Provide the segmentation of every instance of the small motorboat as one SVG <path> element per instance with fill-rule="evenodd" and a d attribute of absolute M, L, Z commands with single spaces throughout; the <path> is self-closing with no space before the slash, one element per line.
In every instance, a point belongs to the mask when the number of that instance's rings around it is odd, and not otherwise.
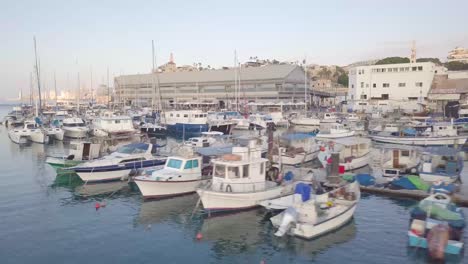
<path fill-rule="evenodd" d="M 315 136 L 318 138 L 332 139 L 339 138 L 350 137 L 354 135 L 356 131 L 352 131 L 347 128 L 345 128 L 343 124 L 335 123 L 337 124 L 332 124 L 331 128 L 327 131 L 322 131 L 322 130 Z"/>
<path fill-rule="evenodd" d="M 450 196 L 442 193 L 437 193 L 431 195 L 420 202 L 417 207 L 411 210 L 410 226 L 408 232 L 408 236 L 409 246 L 426 249 L 431 257 L 435 259 L 444 259 L 445 254 L 456 255 L 460 255 L 464 247 L 463 236 L 463 232 L 466 225 L 464 215 L 461 209 L 451 202 Z"/>
<path fill-rule="evenodd" d="M 452 183 L 459 179 L 464 165 L 461 155 L 459 155 L 460 151 L 456 149 L 448 147 L 430 147 L 425 150 L 422 154 L 421 163 L 419 167 L 419 177 L 423 180 L 427 182 L 436 182 L 441 181 L 447 183 Z"/>
<path fill-rule="evenodd" d="M 281 237 L 287 234 L 308 239 L 312 239 L 338 229 L 343 226 L 351 220 L 353 216 L 358 203 L 360 199 L 360 191 L 358 182 L 355 179 L 353 182 L 344 184 L 330 191 L 312 198 L 307 195 L 311 192 L 306 188 L 296 188 L 295 192 L 297 197 L 293 200 L 292 205 L 287 207 L 284 211 L 269 219 L 274 227 L 278 228 L 275 236 Z M 296 185 L 303 187 L 308 185 Z"/>
<path fill-rule="evenodd" d="M 117 180 L 126 180 L 132 171 L 136 173 L 137 170 L 165 164 L 166 159 L 165 157 L 157 156 L 157 150 L 155 145 L 146 143 L 133 143 L 121 147 L 116 151 L 111 154 L 95 160 L 86 162 L 76 166 L 65 169 L 65 170 L 74 171 L 84 182 L 99 182 Z"/>
<path fill-rule="evenodd" d="M 276 149 L 276 153 L 273 154 L 273 161 L 279 163 L 286 165 L 298 165 L 302 163 L 308 162 L 314 159 L 318 156 L 320 149 L 320 144 L 315 140 L 315 136 L 311 134 L 299 133 L 294 133 L 285 135 L 280 138 L 280 147 Z"/>
<path fill-rule="evenodd" d="M 161 198 L 186 194 L 194 193 L 200 185 L 206 183 L 209 179 L 207 175 L 202 175 L 202 161 L 201 157 L 191 155 L 186 157 L 178 156 L 168 157 L 163 169 L 153 170 L 146 175 L 134 177 L 134 181 L 140 190 L 144 199 L 155 198 Z"/>
<path fill-rule="evenodd" d="M 366 138 L 356 137 L 350 137 L 346 138 L 343 138 L 328 142 L 328 146 L 323 147 L 319 153 L 318 158 L 321 163 L 325 168 L 331 161 L 331 156 L 333 152 L 338 152 L 340 157 L 339 162 L 339 166 L 343 168 L 343 170 L 348 171 L 353 170 L 367 166 L 371 161 L 371 155 L 370 151 L 371 145 L 371 140 Z"/>

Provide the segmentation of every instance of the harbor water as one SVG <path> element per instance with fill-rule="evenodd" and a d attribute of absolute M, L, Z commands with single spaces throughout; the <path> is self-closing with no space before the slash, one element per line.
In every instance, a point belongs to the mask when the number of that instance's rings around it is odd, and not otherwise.
<path fill-rule="evenodd" d="M 364 194 L 352 221 L 341 229 L 313 240 L 307 240 L 291 237 L 278 238 L 274 236 L 275 230 L 269 222 L 269 215 L 261 209 L 208 218 L 197 212 L 191 216 L 198 198 L 196 194 L 158 201 L 143 201 L 137 187 L 124 182 L 97 184 L 84 186 L 77 176 L 56 176 L 54 170 L 45 163 L 46 155 L 62 153 L 67 146 L 67 142 L 55 142 L 47 145 L 35 144 L 20 146 L 11 142 L 4 127 L 0 127 L 0 235 L 0 263 L 210 263 L 302 263 L 427 263 L 428 259 L 423 251 L 407 247 L 407 230 L 409 222 L 409 210 L 418 202 L 407 199 L 396 199 Z M 468 250 L 464 250 L 464 256 L 448 259 L 447 263 L 468 263 Z M 4 115 L 10 108 L 0 108 L 0 116 Z M 106 204 L 96 211 L 96 202 Z M 466 184 L 468 177 L 465 172 L 462 180 Z M 464 233 L 464 241 L 468 242 L 468 234 Z M 468 216 L 468 208 L 463 208 L 464 213 Z M 198 233 L 202 235 L 201 239 L 195 238 Z"/>

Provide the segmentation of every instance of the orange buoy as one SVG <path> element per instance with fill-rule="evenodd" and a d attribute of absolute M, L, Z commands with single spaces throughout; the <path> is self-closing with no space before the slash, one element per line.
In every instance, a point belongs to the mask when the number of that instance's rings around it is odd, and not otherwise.
<path fill-rule="evenodd" d="M 101 206 L 99 202 L 96 202 L 95 205 L 95 209 L 98 210 Z"/>
<path fill-rule="evenodd" d="M 197 232 L 196 238 L 197 240 L 201 240 L 203 237 L 203 236 L 200 231 L 198 234 Z"/>

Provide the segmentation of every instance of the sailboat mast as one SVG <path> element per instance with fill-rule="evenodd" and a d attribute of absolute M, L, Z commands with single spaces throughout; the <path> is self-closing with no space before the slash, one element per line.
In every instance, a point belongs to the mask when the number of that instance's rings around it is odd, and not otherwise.
<path fill-rule="evenodd" d="M 35 67 L 37 78 L 38 92 L 39 102 L 39 106 L 38 113 L 41 114 L 42 112 L 42 108 L 41 110 L 42 104 L 41 91 L 40 80 L 40 76 L 38 62 L 37 51 L 36 38 L 34 35 L 34 43 L 35 57 L 35 61 L 36 63 Z"/>
<path fill-rule="evenodd" d="M 34 73 L 30 72 L 30 103 L 29 103 L 32 107 L 33 103 L 33 74 Z"/>
<path fill-rule="evenodd" d="M 107 108 L 110 109 L 110 89 L 109 85 L 110 87 L 109 80 L 109 69 L 107 66 L 107 94 L 108 92 L 107 98 L 108 96 L 107 101 Z"/>
<path fill-rule="evenodd" d="M 238 110 L 238 86 L 237 67 L 237 53 L 235 49 L 234 54 L 234 100 L 236 104 L 235 108 L 237 112 Z"/>
<path fill-rule="evenodd" d="M 155 71 L 156 82 L 156 86 L 158 97 L 158 109 L 161 113 L 163 109 L 162 104 L 162 100 L 160 88 L 160 83 L 159 76 L 157 68 L 156 53 L 154 47 L 154 41 L 153 44 L 153 67 Z"/>
<path fill-rule="evenodd" d="M 57 88 L 56 77 L 56 73 L 54 70 L 54 85 L 55 101 L 55 105 L 57 108 Z"/>

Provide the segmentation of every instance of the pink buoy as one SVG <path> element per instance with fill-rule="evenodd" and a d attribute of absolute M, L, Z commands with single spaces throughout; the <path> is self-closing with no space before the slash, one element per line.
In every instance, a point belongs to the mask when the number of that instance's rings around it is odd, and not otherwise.
<path fill-rule="evenodd" d="M 196 238 L 197 240 L 201 240 L 203 237 L 203 235 L 199 232 L 198 234 L 197 232 Z"/>
<path fill-rule="evenodd" d="M 99 202 L 96 202 L 95 205 L 95 209 L 98 210 L 101 206 Z"/>

